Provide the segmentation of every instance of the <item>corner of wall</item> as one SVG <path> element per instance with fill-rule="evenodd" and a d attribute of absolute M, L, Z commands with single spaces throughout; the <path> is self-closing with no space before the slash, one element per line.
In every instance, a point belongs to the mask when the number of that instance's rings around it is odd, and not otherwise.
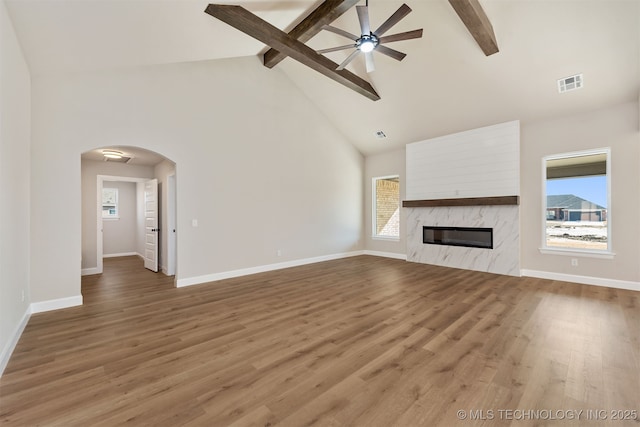
<path fill-rule="evenodd" d="M 24 328 L 29 320 L 30 312 L 29 306 L 31 295 L 31 222 L 30 218 L 31 206 L 31 128 L 32 118 L 31 95 L 31 73 L 11 20 L 5 1 L 0 4 L 0 63 L 2 67 L 0 75 L 0 151 L 3 155 L 0 159 L 0 190 L 3 200 L 0 206 L 0 291 L 0 369 L 0 376 L 4 370 Z"/>
<path fill-rule="evenodd" d="M 27 307 L 21 319 L 15 328 L 9 339 L 5 344 L 0 353 L 0 376 L 2 376 L 12 354 L 30 318 L 32 312 L 30 307 Z"/>

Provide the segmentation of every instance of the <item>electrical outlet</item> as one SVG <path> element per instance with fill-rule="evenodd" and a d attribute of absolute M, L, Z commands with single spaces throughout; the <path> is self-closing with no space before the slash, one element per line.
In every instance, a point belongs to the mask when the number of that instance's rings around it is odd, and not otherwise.
<path fill-rule="evenodd" d="M 576 267 L 578 266 L 578 259 L 576 258 L 572 258 L 571 261 L 571 266 Z"/>
<path fill-rule="evenodd" d="M 21 301 L 24 302 L 25 300 L 25 293 L 23 289 L 21 292 Z"/>
<path fill-rule="evenodd" d="M 276 253 L 276 254 L 278 257 L 282 256 L 282 252 L 279 248 Z"/>
<path fill-rule="evenodd" d="M 192 227 L 198 227 L 198 220 L 196 219 L 192 219 Z"/>

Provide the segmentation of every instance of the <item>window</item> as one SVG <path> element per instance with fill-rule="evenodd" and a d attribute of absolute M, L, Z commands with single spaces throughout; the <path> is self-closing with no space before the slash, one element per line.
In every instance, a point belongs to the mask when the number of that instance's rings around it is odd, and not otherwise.
<path fill-rule="evenodd" d="M 118 188 L 102 188 L 102 218 L 119 219 L 118 210 Z"/>
<path fill-rule="evenodd" d="M 373 178 L 372 184 L 373 194 L 373 206 L 372 213 L 373 235 L 374 238 L 399 239 L 400 209 L 400 205 L 399 176 L 389 176 L 383 177 Z"/>
<path fill-rule="evenodd" d="M 611 253 L 610 238 L 611 214 L 609 210 L 610 190 L 610 149 L 598 150 L 550 156 L 543 159 L 545 200 L 544 210 L 545 220 L 543 249 L 578 252 L 598 252 Z"/>

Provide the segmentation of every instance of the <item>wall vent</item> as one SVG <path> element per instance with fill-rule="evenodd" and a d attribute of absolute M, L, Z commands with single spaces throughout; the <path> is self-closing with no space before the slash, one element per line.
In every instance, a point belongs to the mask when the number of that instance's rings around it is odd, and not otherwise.
<path fill-rule="evenodd" d="M 559 93 L 562 93 L 582 88 L 583 86 L 583 74 L 577 74 L 577 75 L 566 77 L 558 80 L 558 89 Z"/>

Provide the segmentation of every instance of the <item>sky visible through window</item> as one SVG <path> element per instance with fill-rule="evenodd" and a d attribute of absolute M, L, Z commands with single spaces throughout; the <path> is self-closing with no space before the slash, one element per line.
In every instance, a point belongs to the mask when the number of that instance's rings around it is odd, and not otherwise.
<path fill-rule="evenodd" d="M 559 195 L 572 194 L 599 205 L 603 207 L 607 208 L 607 189 L 606 176 L 595 176 L 555 179 L 551 179 L 547 180 L 547 195 Z"/>

